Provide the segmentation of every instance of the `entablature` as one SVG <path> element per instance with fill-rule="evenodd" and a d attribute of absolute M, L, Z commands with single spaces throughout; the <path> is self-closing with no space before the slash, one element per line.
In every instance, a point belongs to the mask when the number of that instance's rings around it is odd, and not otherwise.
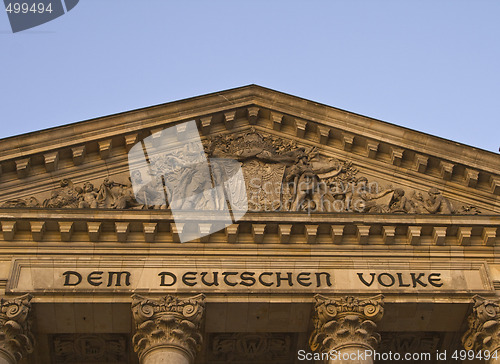
<path fill-rule="evenodd" d="M 499 244 L 500 216 L 494 215 L 487 216 L 383 214 L 369 213 L 314 213 L 310 214 L 298 212 L 270 213 L 256 212 L 247 214 L 237 222 L 219 231 L 195 240 L 194 243 L 213 244 L 250 244 L 254 246 L 277 244 L 287 247 L 298 245 L 315 245 L 334 248 L 347 245 L 374 246 L 455 246 L 491 249 Z M 190 229 L 194 234 L 199 233 L 199 229 L 210 229 L 218 225 L 212 214 L 199 211 L 194 215 L 187 212 L 176 216 L 175 222 L 170 211 L 158 210 L 115 210 L 59 209 L 42 208 L 36 209 L 6 209 L 0 209 L 0 221 L 2 229 L 0 240 L 10 244 L 18 242 L 66 242 L 149 243 L 154 244 L 179 242 L 177 235 L 184 229 Z"/>

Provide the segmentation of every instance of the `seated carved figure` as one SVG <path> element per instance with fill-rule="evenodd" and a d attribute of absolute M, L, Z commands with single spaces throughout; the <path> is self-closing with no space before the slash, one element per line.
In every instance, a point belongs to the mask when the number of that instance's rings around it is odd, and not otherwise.
<path fill-rule="evenodd" d="M 394 193 L 390 202 L 390 210 L 391 212 L 400 213 L 413 213 L 414 209 L 407 197 L 405 196 L 405 192 L 404 190 L 400 188 L 395 188 Z"/>
<path fill-rule="evenodd" d="M 452 214 L 453 210 L 451 204 L 441 193 L 437 188 L 431 188 L 428 192 L 428 198 L 425 202 L 424 207 L 429 213 L 434 214 Z"/>
<path fill-rule="evenodd" d="M 79 208 L 97 208 L 98 206 L 98 202 L 97 200 L 98 194 L 94 188 L 93 184 L 89 182 L 85 182 L 83 188 L 81 191 L 79 198 Z"/>

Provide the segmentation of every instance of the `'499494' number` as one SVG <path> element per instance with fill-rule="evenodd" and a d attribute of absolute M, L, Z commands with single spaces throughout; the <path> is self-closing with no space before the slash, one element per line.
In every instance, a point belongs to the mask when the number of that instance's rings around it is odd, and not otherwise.
<path fill-rule="evenodd" d="M 8 3 L 6 7 L 6 12 L 10 14 L 12 13 L 16 14 L 23 13 L 21 14 L 34 13 L 46 13 L 44 12 L 52 13 L 52 3 L 48 3 L 47 7 L 44 3 L 35 3 L 31 4 L 25 3 Z"/>
<path fill-rule="evenodd" d="M 472 350 L 455 350 L 452 355 L 451 358 L 455 360 L 472 360 L 477 359 L 481 360 L 498 359 L 498 352 L 496 351 L 495 350 L 492 354 L 491 352 L 486 350 L 482 351 L 480 350 L 476 352 Z"/>

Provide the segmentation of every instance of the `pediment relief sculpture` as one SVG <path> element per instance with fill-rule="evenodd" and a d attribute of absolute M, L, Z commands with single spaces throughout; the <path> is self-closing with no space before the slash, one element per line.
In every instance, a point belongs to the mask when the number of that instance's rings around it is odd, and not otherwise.
<path fill-rule="evenodd" d="M 353 162 L 323 155 L 315 147 L 307 148 L 297 146 L 296 142 L 252 130 L 237 134 L 219 135 L 203 140 L 203 150 L 198 150 L 188 143 L 173 154 L 156 157 L 147 172 L 134 170 L 128 176 L 113 176 L 98 181 L 92 180 L 77 184 L 68 179 L 61 180 L 59 187 L 50 192 L 49 197 L 35 196 L 24 199 L 13 199 L 0 202 L 0 207 L 94 208 L 119 209 L 152 209 L 217 210 L 224 199 L 231 198 L 236 206 L 245 197 L 249 211 L 292 211 L 334 213 L 343 212 L 421 214 L 477 214 L 481 212 L 477 207 L 450 200 L 437 188 L 431 188 L 427 191 L 419 191 L 392 185 L 384 185 L 361 174 Z M 232 183 L 229 189 L 212 188 L 229 179 L 240 168 L 243 173 L 244 183 Z M 184 196 L 203 196 L 202 200 L 184 199 L 181 204 L 175 197 L 180 194 Z M 200 156 L 200 162 L 189 165 L 181 163 L 182 159 L 190 158 Z M 209 167 L 197 168 L 205 160 Z"/>

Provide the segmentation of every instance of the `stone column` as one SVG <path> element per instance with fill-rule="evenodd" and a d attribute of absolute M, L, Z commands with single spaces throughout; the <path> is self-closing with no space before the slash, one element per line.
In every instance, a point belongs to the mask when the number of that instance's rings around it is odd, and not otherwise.
<path fill-rule="evenodd" d="M 377 296 L 366 299 L 360 299 L 350 296 L 338 298 L 330 298 L 320 295 L 316 295 L 313 319 L 314 329 L 310 337 L 309 343 L 312 350 L 319 353 L 323 353 L 322 363 L 334 364 L 373 364 L 373 358 L 369 356 L 359 355 L 374 350 L 380 341 L 380 335 L 375 332 L 376 326 L 375 322 L 381 319 L 384 313 L 382 295 Z M 326 353 L 334 353 L 338 355 L 326 355 Z"/>
<path fill-rule="evenodd" d="M 33 351 L 34 339 L 30 329 L 30 323 L 28 319 L 31 307 L 30 301 L 32 296 L 28 294 L 19 297 L 8 299 L 0 299 L 0 364 L 17 364 L 20 359 L 26 356 Z"/>
<path fill-rule="evenodd" d="M 486 299 L 476 295 L 473 299 L 473 310 L 471 314 L 468 318 L 468 324 L 469 328 L 462 338 L 462 343 L 465 349 L 477 352 L 481 350 L 483 355 L 485 351 L 489 351 L 492 356 L 497 356 L 497 358 L 491 358 L 486 362 L 491 363 L 500 363 L 500 310 L 499 301 Z"/>
<path fill-rule="evenodd" d="M 205 295 L 201 294 L 196 296 L 184 299 L 169 295 L 156 299 L 150 299 L 137 295 L 132 296 L 132 310 L 134 319 L 137 326 L 137 331 L 132 340 L 141 364 L 193 364 L 197 352 L 201 349 L 203 337 L 200 329 L 205 309 Z"/>

